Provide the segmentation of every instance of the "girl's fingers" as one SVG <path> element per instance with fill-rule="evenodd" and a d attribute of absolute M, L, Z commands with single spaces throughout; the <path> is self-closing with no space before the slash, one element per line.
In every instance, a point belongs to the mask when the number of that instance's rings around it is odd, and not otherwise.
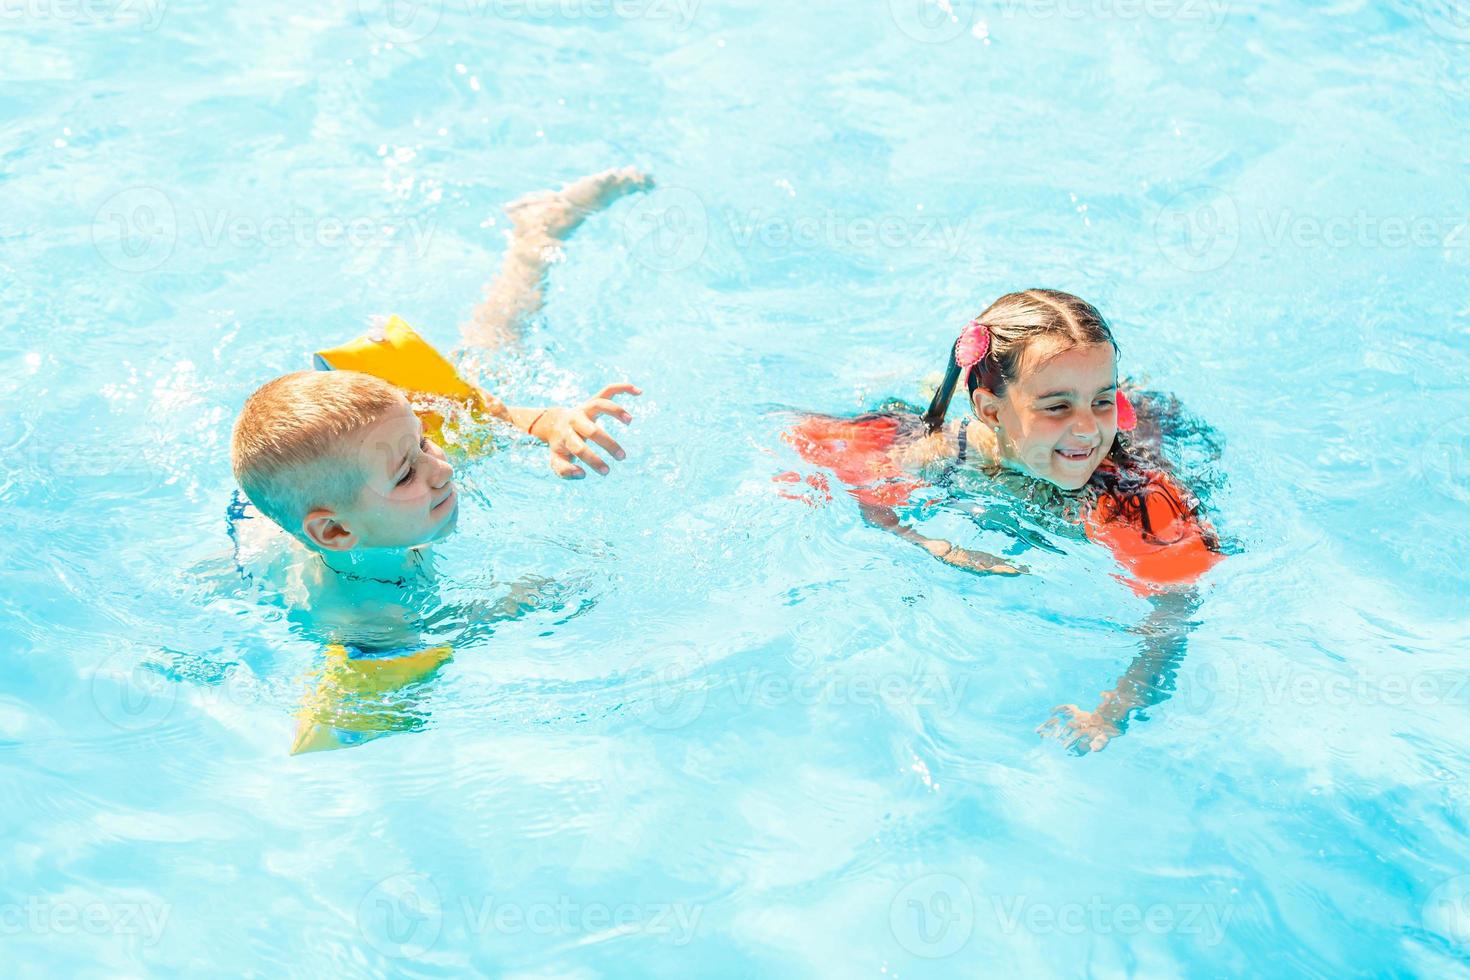
<path fill-rule="evenodd" d="M 622 382 L 624 383 L 616 383 L 605 386 L 595 397 L 603 399 L 607 399 L 619 394 L 623 394 L 642 395 L 641 389 L 630 383 Z"/>
<path fill-rule="evenodd" d="M 616 460 L 622 460 L 626 458 L 626 454 L 619 444 L 600 426 L 591 420 L 590 416 L 584 415 L 573 418 L 573 429 L 580 435 L 596 444 L 612 455 Z"/>
<path fill-rule="evenodd" d="M 585 404 L 583 411 L 590 418 L 594 418 L 599 415 L 609 415 L 626 424 L 630 424 L 632 420 L 631 414 L 619 404 L 607 398 L 598 397 L 591 400 Z"/>

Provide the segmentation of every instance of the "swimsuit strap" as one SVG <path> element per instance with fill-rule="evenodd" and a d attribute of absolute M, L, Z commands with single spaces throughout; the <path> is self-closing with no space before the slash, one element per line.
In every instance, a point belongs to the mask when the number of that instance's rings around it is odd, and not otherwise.
<path fill-rule="evenodd" d="M 959 430 L 957 463 L 963 463 L 966 459 L 968 448 L 968 422 L 964 422 Z"/>

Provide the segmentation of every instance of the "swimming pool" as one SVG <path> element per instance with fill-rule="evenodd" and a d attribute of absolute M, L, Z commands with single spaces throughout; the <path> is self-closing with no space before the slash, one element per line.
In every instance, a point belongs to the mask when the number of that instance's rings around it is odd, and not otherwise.
<path fill-rule="evenodd" d="M 1324 5 L 1200 0 L 792 5 L 688 0 L 448 0 L 411 5 L 19 0 L 0 5 L 0 522 L 0 799 L 0 943 L 9 974 L 288 972 L 301 975 L 789 976 L 1463 974 L 1470 968 L 1470 686 L 1465 679 L 1470 428 L 1469 15 L 1444 0 Z M 289 616 L 229 577 L 229 424 L 250 389 L 391 311 L 446 346 L 497 266 L 509 199 L 627 161 L 652 170 L 660 187 L 589 222 L 568 246 L 527 347 L 495 380 L 516 397 L 565 399 L 621 374 L 644 386 L 626 465 L 605 481 L 558 484 L 528 447 L 469 470 L 458 534 L 438 550 L 449 596 L 499 596 L 525 575 L 550 580 L 555 601 L 463 646 L 423 697 L 423 729 L 343 752 L 288 757 L 293 712 L 320 647 Z M 1226 441 L 1214 516 L 1241 551 L 1210 575 L 1173 695 L 1100 754 L 1075 758 L 1034 733 L 1055 704 L 1093 699 L 1134 656 L 1145 608 L 1097 548 L 1027 555 L 1035 574 L 1009 581 L 969 578 L 866 526 L 846 501 L 810 508 L 774 493 L 771 475 L 794 466 L 780 408 L 852 413 L 892 396 L 918 399 L 959 326 L 998 293 L 1033 284 L 1073 290 L 1114 319 L 1127 372 L 1178 395 Z"/>

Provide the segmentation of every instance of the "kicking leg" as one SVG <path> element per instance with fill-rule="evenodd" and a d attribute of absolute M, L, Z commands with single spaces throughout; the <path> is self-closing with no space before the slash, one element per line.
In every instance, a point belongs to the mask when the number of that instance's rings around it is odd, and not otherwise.
<path fill-rule="evenodd" d="M 604 171 L 575 181 L 556 191 L 538 191 L 511 202 L 505 210 L 513 226 L 499 275 L 487 286 L 484 300 L 475 310 L 469 323 L 463 329 L 463 342 L 466 347 L 495 348 L 519 338 L 521 325 L 544 304 L 543 285 L 548 266 L 558 258 L 558 246 L 588 217 L 625 195 L 652 186 L 652 178 L 632 167 Z"/>

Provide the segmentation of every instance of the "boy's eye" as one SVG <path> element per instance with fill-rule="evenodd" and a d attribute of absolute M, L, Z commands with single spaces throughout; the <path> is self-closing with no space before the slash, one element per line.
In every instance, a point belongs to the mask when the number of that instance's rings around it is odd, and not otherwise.
<path fill-rule="evenodd" d="M 404 485 L 412 480 L 414 473 L 414 467 L 410 466 L 402 478 L 398 480 L 397 485 L 400 486 Z"/>

